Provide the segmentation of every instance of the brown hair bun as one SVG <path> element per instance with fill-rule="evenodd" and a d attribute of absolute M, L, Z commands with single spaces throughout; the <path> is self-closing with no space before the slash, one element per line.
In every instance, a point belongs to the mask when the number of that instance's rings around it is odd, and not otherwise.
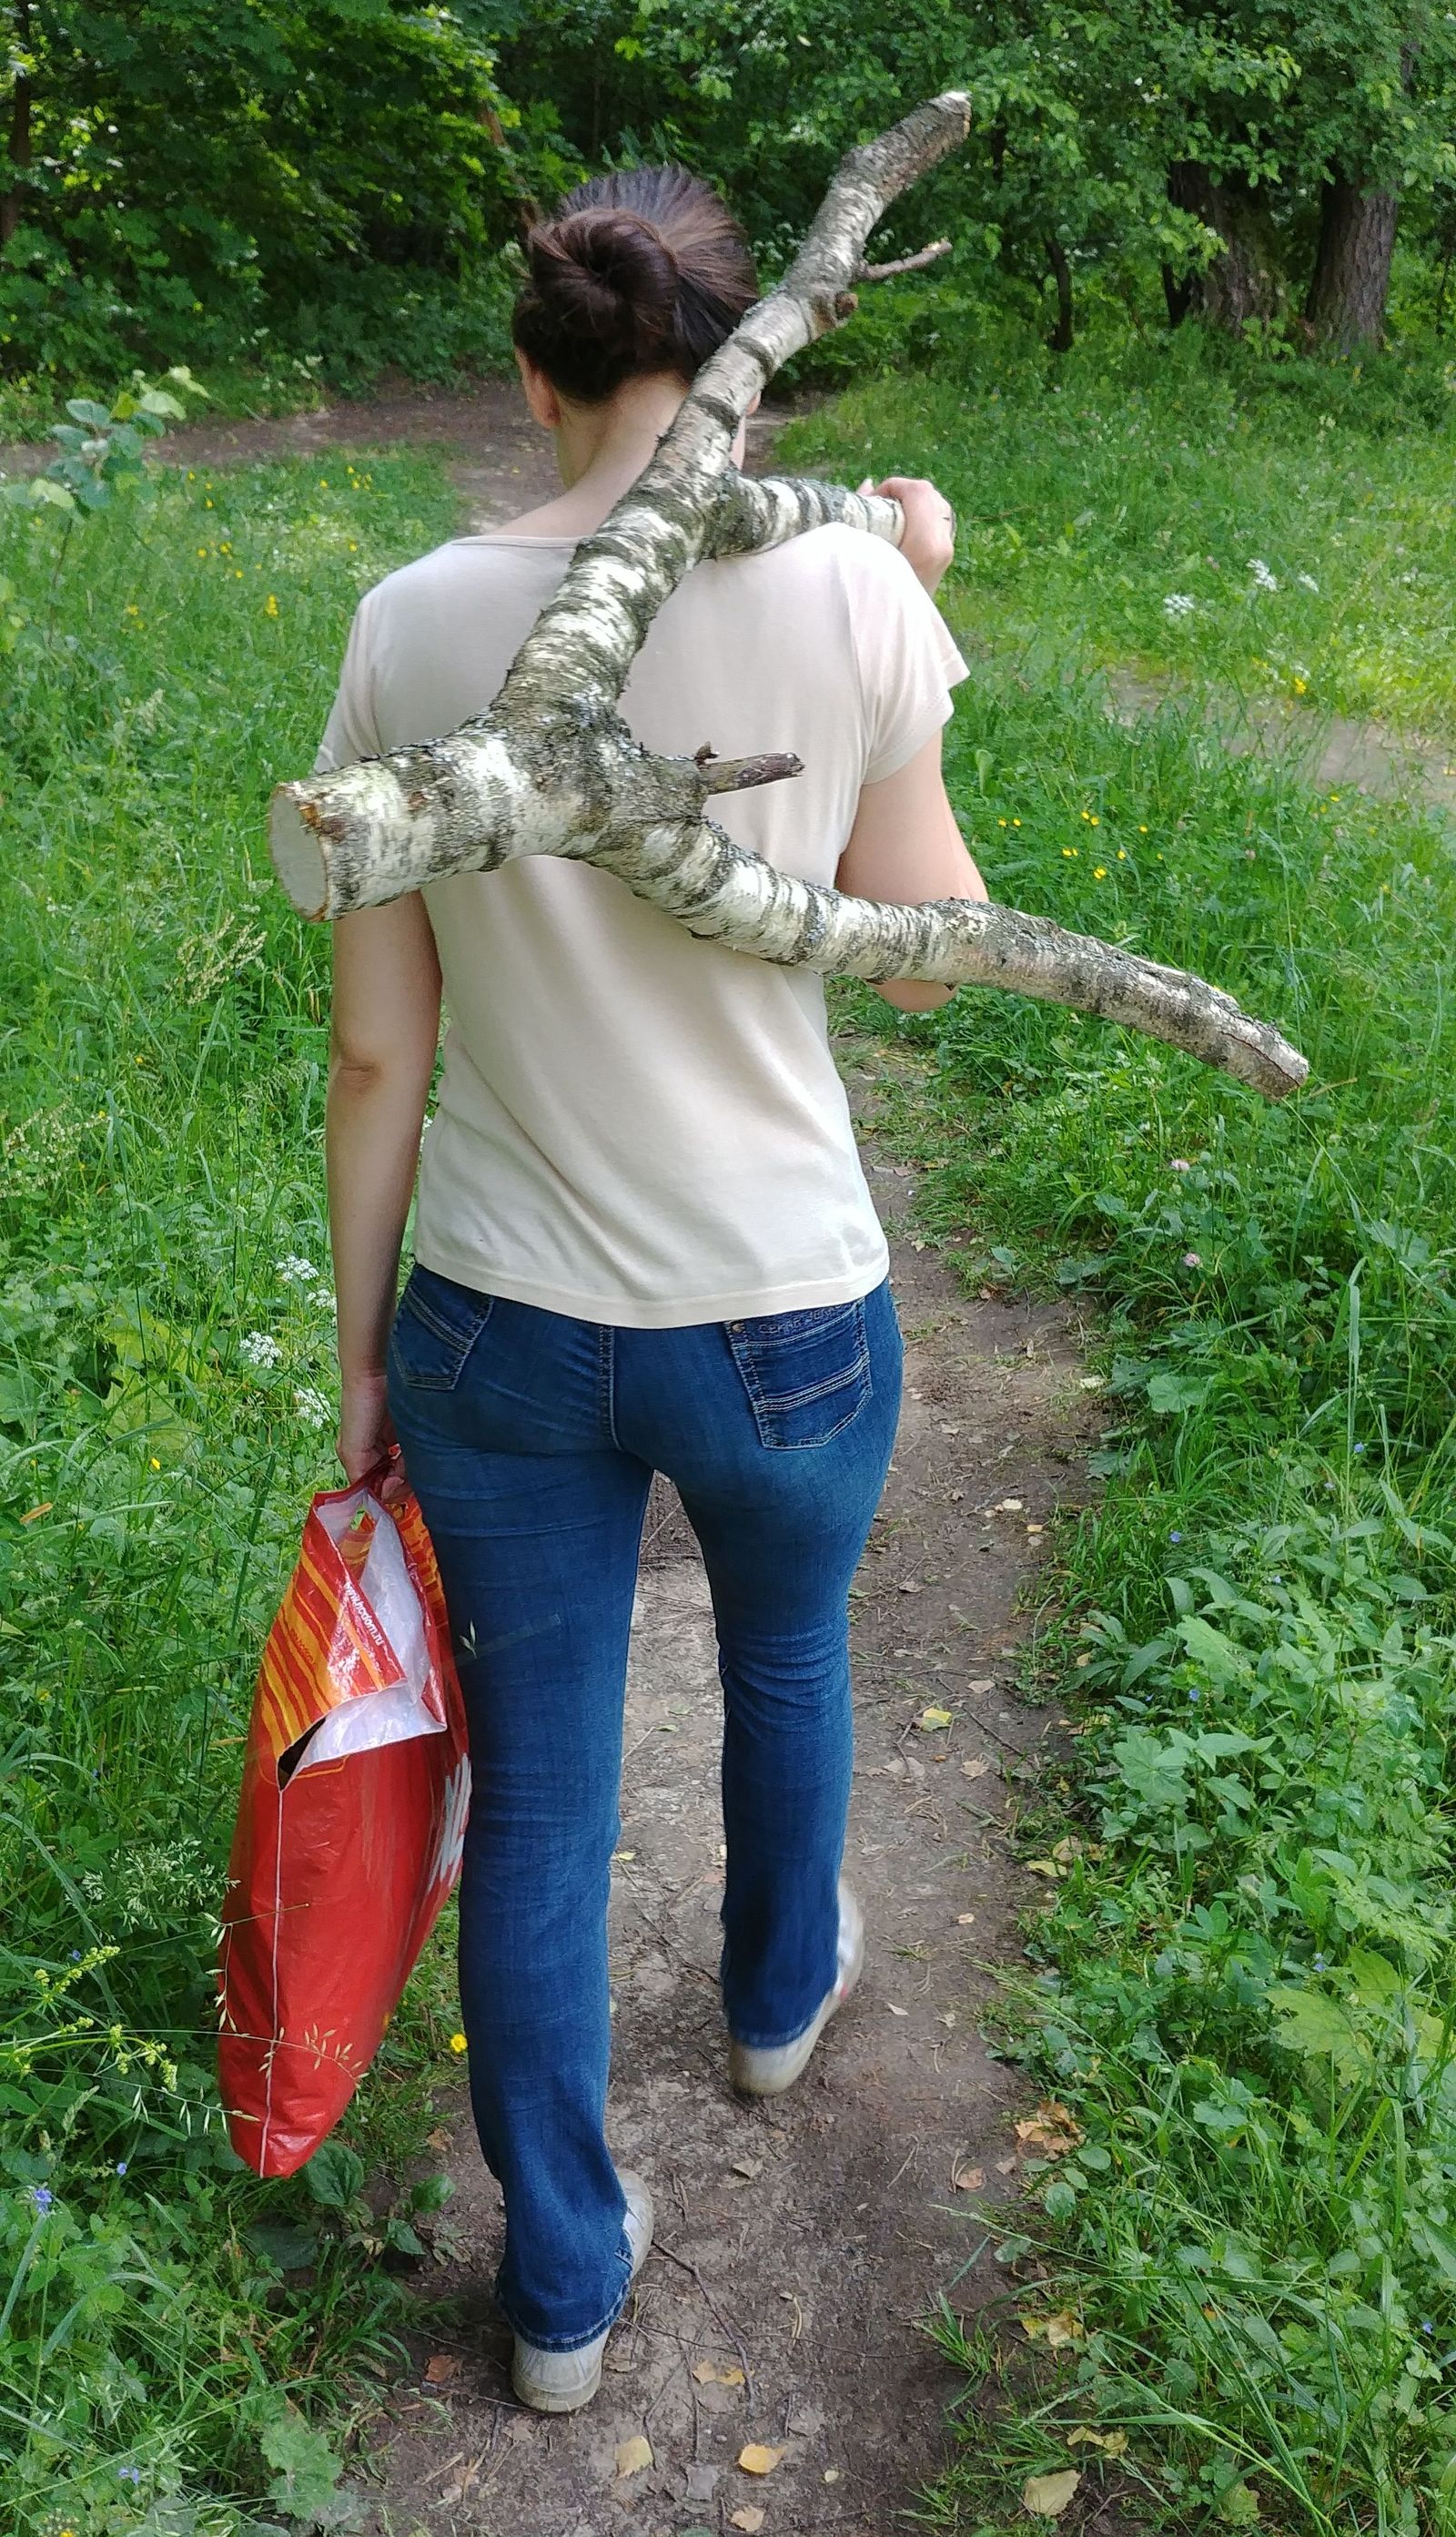
<path fill-rule="evenodd" d="M 529 279 L 516 306 L 513 328 L 516 344 L 565 397 L 582 403 L 601 403 L 632 376 L 667 372 L 689 381 L 759 295 L 752 258 L 737 223 L 712 189 L 681 167 L 626 169 L 582 185 L 569 195 L 555 218 L 533 228 L 528 243 Z"/>
<path fill-rule="evenodd" d="M 532 282 L 543 309 L 560 333 L 581 336 L 606 363 L 639 370 L 656 365 L 667 347 L 678 285 L 677 263 L 668 246 L 650 223 L 631 211 L 603 207 L 578 211 L 534 229 L 527 244 Z"/>

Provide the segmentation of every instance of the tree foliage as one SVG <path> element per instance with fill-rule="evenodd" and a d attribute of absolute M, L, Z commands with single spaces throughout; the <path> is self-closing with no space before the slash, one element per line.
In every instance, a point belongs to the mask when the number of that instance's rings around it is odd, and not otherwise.
<path fill-rule="evenodd" d="M 1443 255 L 1456 229 L 1456 18 L 1415 0 L 914 0 L 873 18 L 847 0 L 9 0 L 9 98 L 0 101 L 0 363 L 10 370 L 113 365 L 117 342 L 148 363 L 286 352 L 324 357 L 334 371 L 384 363 L 439 371 L 501 349 L 502 257 L 534 203 L 550 201 L 585 166 L 669 153 L 712 174 L 731 196 L 773 270 L 809 215 L 840 153 L 944 86 L 967 86 L 977 104 L 973 147 L 904 217 L 951 228 L 974 270 L 1047 300 L 1054 341 L 1065 344 L 1089 282 L 1151 312 L 1163 291 L 1172 322 L 1195 313 L 1232 331 L 1278 326 L 1291 344 L 1360 344 L 1380 332 L 1398 221 Z"/>

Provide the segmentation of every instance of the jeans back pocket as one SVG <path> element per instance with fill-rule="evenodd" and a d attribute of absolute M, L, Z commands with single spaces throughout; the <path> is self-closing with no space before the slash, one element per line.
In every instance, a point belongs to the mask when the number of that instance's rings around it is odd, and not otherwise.
<path fill-rule="evenodd" d="M 409 1389 L 447 1392 L 456 1390 L 472 1349 L 490 1317 L 495 1298 L 469 1289 L 415 1264 L 400 1300 L 390 1341 L 391 1374 Z"/>
<path fill-rule="evenodd" d="M 872 1387 L 863 1300 L 844 1304 L 733 1322 L 726 1326 L 728 1342 L 751 1404 L 761 1444 L 772 1449 L 811 1448 L 828 1442 L 853 1420 L 870 1396 Z"/>

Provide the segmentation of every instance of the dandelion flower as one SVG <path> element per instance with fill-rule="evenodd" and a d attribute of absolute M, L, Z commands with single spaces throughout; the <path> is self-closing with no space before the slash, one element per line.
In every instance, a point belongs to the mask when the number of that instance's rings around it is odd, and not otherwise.
<path fill-rule="evenodd" d="M 1100 880 L 1107 877 L 1107 868 L 1102 866 L 1094 867 L 1094 878 Z"/>
<path fill-rule="evenodd" d="M 277 618 L 279 615 L 279 604 L 275 594 L 269 593 L 265 602 L 265 615 L 272 618 Z"/>
<path fill-rule="evenodd" d="M 458 2032 L 450 2037 L 449 2042 L 450 2049 L 457 2054 L 464 2053 L 467 2049 L 467 2039 L 464 2033 Z"/>
<path fill-rule="evenodd" d="M 281 1362 L 282 1350 L 278 1341 L 268 1334 L 254 1332 L 245 1335 L 239 1343 L 239 1353 L 249 1365 L 261 1369 L 277 1366 Z"/>

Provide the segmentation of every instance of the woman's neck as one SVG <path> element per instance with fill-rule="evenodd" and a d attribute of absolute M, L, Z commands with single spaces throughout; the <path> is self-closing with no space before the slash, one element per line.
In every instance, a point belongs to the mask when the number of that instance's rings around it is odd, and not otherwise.
<path fill-rule="evenodd" d="M 648 465 L 685 398 L 686 390 L 680 379 L 653 376 L 628 381 L 613 398 L 599 406 L 563 405 L 552 434 L 564 489 L 560 495 L 509 525 L 506 535 L 585 537 L 598 527 Z"/>

